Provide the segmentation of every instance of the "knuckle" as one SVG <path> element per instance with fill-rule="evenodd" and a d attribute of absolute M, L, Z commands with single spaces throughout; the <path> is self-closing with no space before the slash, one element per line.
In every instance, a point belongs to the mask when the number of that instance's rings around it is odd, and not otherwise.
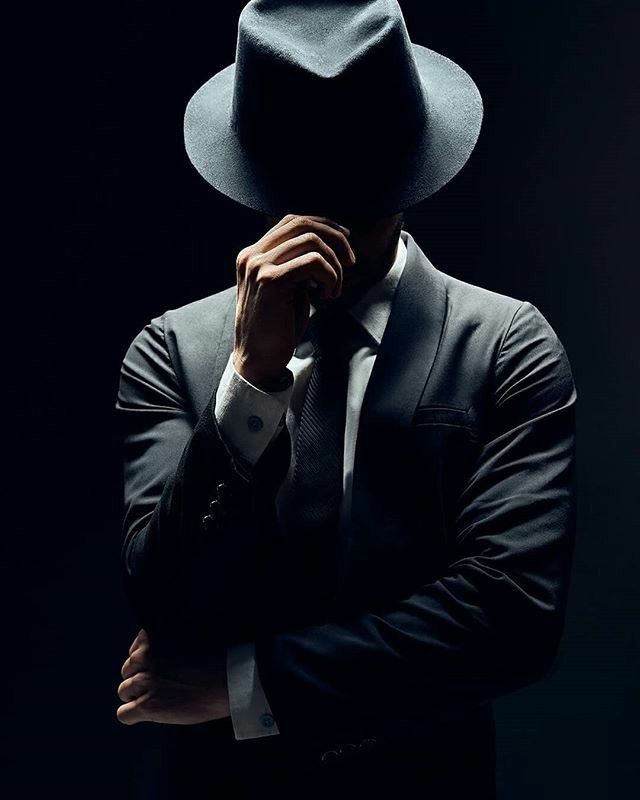
<path fill-rule="evenodd" d="M 236 270 L 242 270 L 246 267 L 248 259 L 252 256 L 252 247 L 248 246 L 241 249 L 238 254 L 236 260 Z"/>
<path fill-rule="evenodd" d="M 247 275 L 255 276 L 255 274 L 259 269 L 261 265 L 262 261 L 260 254 L 253 253 L 246 259 L 245 266 L 245 270 Z"/>

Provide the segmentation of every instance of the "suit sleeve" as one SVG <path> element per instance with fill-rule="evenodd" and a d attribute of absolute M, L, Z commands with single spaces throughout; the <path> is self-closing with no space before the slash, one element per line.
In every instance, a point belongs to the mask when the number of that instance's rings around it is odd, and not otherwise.
<path fill-rule="evenodd" d="M 248 469 L 252 469 L 266 447 L 281 431 L 293 389 L 293 382 L 280 392 L 265 392 L 256 387 L 236 371 L 230 354 L 216 393 L 215 418 L 229 448 Z M 226 670 L 231 719 L 235 738 L 240 740 L 278 734 L 279 730 L 264 692 L 255 663 L 253 641 L 230 645 L 227 650 Z M 260 424 L 247 424 L 257 419 Z"/>
<path fill-rule="evenodd" d="M 116 406 L 122 440 L 124 469 L 124 539 L 121 552 L 124 587 L 139 623 L 146 628 L 157 653 L 199 666 L 224 663 L 224 647 L 253 636 L 254 600 L 262 548 L 268 542 L 270 510 L 273 506 L 271 488 L 259 478 L 271 451 L 268 445 L 252 470 L 247 470 L 227 445 L 216 420 L 213 393 L 200 416 L 196 417 L 179 382 L 164 338 L 164 315 L 151 320 L 133 339 L 122 362 Z"/>
<path fill-rule="evenodd" d="M 326 730 L 370 733 L 386 718 L 395 719 L 409 710 L 421 717 L 456 714 L 534 682 L 546 674 L 555 659 L 564 622 L 575 529 L 574 479 L 576 390 L 567 356 L 555 332 L 536 307 L 524 300 L 511 319 L 492 369 L 494 423 L 480 446 L 478 457 L 459 495 L 454 534 L 455 547 L 450 554 L 446 571 L 407 596 L 378 608 L 349 614 L 345 618 L 257 637 L 255 654 L 258 669 L 282 734 L 297 735 L 321 724 Z"/>

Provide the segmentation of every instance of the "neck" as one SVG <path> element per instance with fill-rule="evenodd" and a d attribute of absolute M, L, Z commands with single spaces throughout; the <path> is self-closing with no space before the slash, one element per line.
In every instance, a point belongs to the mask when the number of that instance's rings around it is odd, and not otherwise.
<path fill-rule="evenodd" d="M 376 247 L 357 247 L 357 241 L 354 245 L 357 260 L 353 271 L 343 283 L 343 292 L 341 298 L 344 304 L 350 306 L 354 304 L 376 283 L 384 278 L 394 264 L 397 254 L 402 223 L 398 222 L 391 235 L 380 242 L 376 243 Z"/>

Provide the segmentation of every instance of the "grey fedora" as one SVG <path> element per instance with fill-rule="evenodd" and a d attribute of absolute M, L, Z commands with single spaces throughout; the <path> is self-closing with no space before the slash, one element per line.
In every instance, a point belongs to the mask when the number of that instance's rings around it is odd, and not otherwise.
<path fill-rule="evenodd" d="M 184 137 L 187 154 L 199 173 L 216 189 L 244 205 L 267 214 L 312 213 L 335 217 L 378 216 L 399 212 L 434 193 L 459 172 L 471 154 L 481 129 L 483 106 L 478 87 L 459 65 L 440 54 L 410 41 L 400 6 L 395 0 L 309 1 L 251 0 L 240 13 L 235 62 L 215 74 L 196 91 L 187 104 L 184 119 Z"/>

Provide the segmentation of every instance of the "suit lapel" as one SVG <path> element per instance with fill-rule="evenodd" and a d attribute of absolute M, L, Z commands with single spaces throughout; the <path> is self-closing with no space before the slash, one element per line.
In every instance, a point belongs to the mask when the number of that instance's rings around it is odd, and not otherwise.
<path fill-rule="evenodd" d="M 388 546 L 388 539 L 399 520 L 401 491 L 406 482 L 406 452 L 413 415 L 422 395 L 434 361 L 444 324 L 446 308 L 446 291 L 443 279 L 409 233 L 403 230 L 407 251 L 407 260 L 395 293 L 390 314 L 363 400 L 359 421 L 352 481 L 351 504 L 343 537 L 340 568 L 342 581 L 348 581 L 350 586 L 366 578 L 367 563 L 375 554 L 377 546 L 381 555 Z"/>

